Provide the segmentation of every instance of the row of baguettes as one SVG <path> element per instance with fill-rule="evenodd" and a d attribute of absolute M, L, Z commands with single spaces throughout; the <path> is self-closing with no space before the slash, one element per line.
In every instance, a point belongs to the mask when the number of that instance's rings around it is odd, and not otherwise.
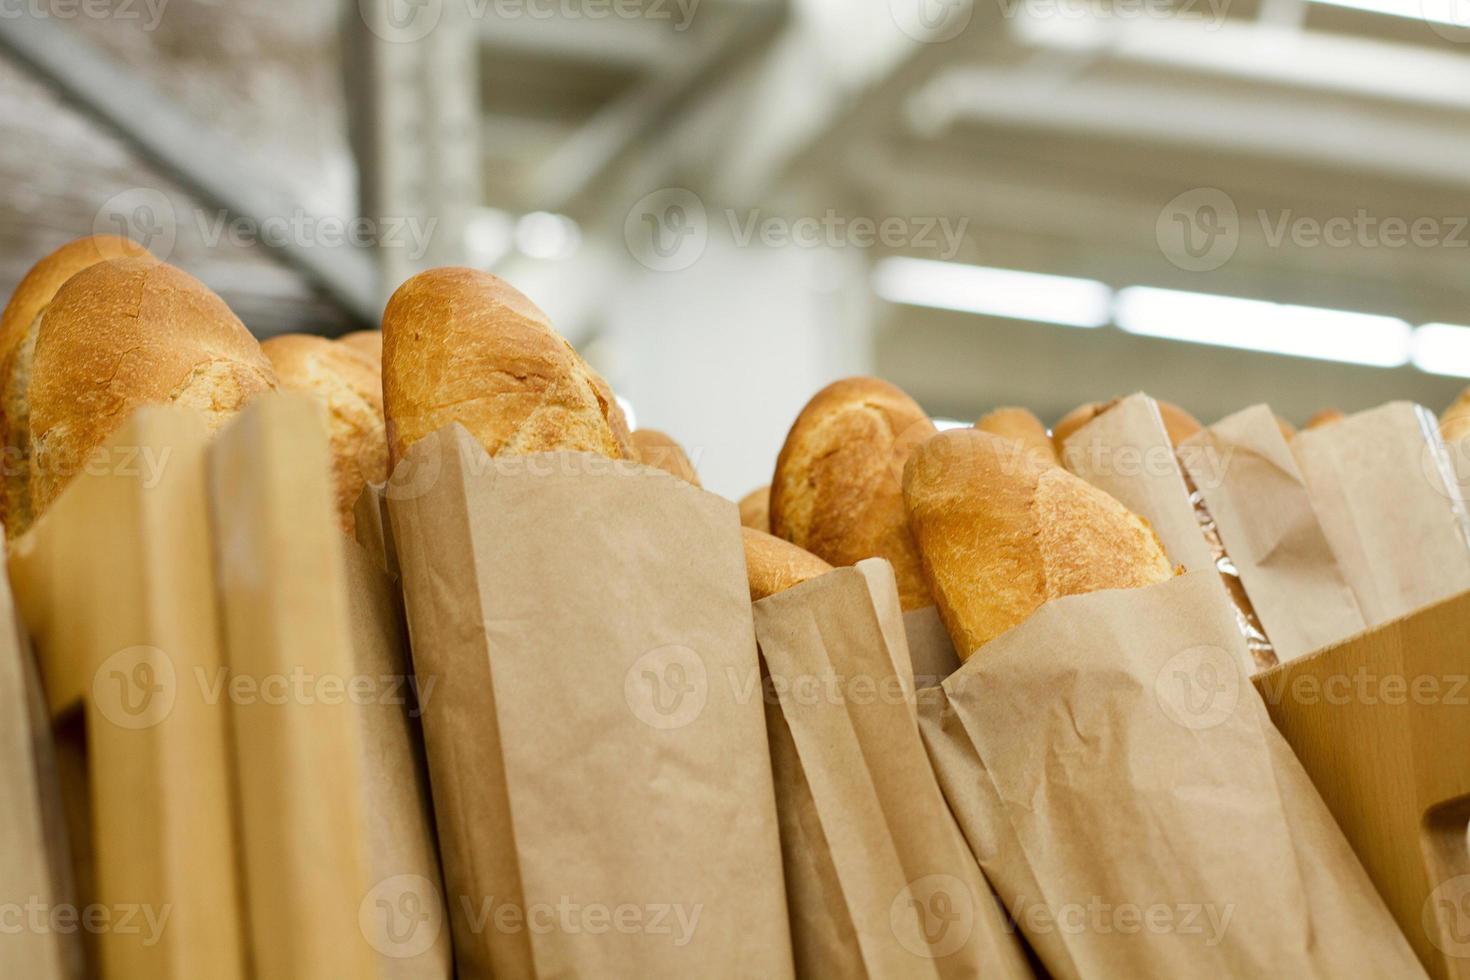
<path fill-rule="evenodd" d="M 23 534 L 120 423 L 140 405 L 177 403 L 200 410 L 211 432 L 219 429 L 255 395 L 279 388 L 307 393 L 319 399 L 328 418 L 337 508 L 343 530 L 352 531 L 353 506 L 364 485 L 386 480 L 391 456 L 385 412 L 384 333 L 364 330 L 336 340 L 295 333 L 258 343 L 220 298 L 187 273 L 157 260 L 133 241 L 98 235 L 70 243 L 38 262 L 16 289 L 0 320 L 0 430 L 5 446 L 0 512 L 12 540 Z M 492 275 L 448 268 L 416 277 L 395 296 L 387 321 L 418 326 L 398 332 L 387 394 L 398 405 L 395 450 L 440 423 L 435 411 L 420 411 L 415 392 L 476 390 L 455 415 L 496 451 L 529 452 L 552 448 L 590 449 L 642 460 L 698 483 L 693 467 L 676 443 L 656 431 L 629 433 L 609 389 L 552 330 L 539 310 Z M 589 405 L 603 430 L 599 436 L 587 428 Z M 508 439 L 497 443 L 492 431 L 498 426 Z"/>
<path fill-rule="evenodd" d="M 695 469 L 679 444 L 654 429 L 631 432 L 611 390 L 526 297 L 489 273 L 459 268 L 432 269 L 405 282 L 389 301 L 381 328 L 335 340 L 292 334 L 258 344 L 222 301 L 202 284 L 123 239 L 100 236 L 76 241 L 42 260 L 18 287 L 0 322 L 0 421 L 6 460 L 0 507 L 13 538 L 40 516 L 92 451 L 140 404 L 179 404 L 195 407 L 215 431 L 255 395 L 278 387 L 310 393 L 322 401 L 330 426 L 339 516 L 350 531 L 353 505 L 365 482 L 381 482 L 413 442 L 453 421 L 461 424 L 493 455 L 573 450 L 642 461 L 699 485 Z M 849 378 L 822 389 L 797 416 L 775 464 L 771 484 L 741 500 L 741 522 L 758 532 L 745 535 L 752 597 L 768 595 L 839 566 L 878 556 L 892 563 L 905 610 L 936 604 L 962 652 L 971 652 L 1055 595 L 1156 582 L 1173 571 L 1150 528 L 1112 499 L 1058 466 L 1062 442 L 1113 403 L 1084 404 L 1049 430 L 1024 408 L 998 408 L 969 428 L 940 434 L 923 409 L 900 389 L 874 378 Z M 1159 403 L 1168 436 L 1176 443 L 1199 430 L 1199 423 L 1181 408 Z M 1470 431 L 1469 391 L 1445 417 L 1447 437 Z M 1327 410 L 1308 424 L 1329 424 L 1342 415 Z"/>

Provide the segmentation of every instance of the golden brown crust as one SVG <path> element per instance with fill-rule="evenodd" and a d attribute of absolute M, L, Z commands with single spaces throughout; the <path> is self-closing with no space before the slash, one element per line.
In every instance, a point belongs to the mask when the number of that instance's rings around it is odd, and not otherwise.
<path fill-rule="evenodd" d="M 904 495 L 911 522 L 940 614 L 963 659 L 1030 616 L 1041 605 L 1054 598 L 1105 589 L 1141 587 L 1163 581 L 1175 574 L 1152 528 L 1109 495 L 1056 466 L 1046 465 L 997 436 L 971 429 L 956 429 L 930 440 L 915 452 L 905 472 Z"/>
<path fill-rule="evenodd" d="M 112 259 L 149 256 L 147 250 L 128 239 L 109 235 L 87 237 L 70 242 L 39 261 L 20 282 L 0 318 L 0 360 L 7 356 L 20 344 L 23 335 L 65 282 L 78 272 L 98 263 Z"/>
<path fill-rule="evenodd" d="M 260 346 L 275 370 L 281 389 L 309 394 L 320 400 L 326 412 L 333 458 L 334 484 L 339 520 L 344 532 L 353 533 L 355 504 L 367 482 L 380 483 L 387 479 L 387 446 L 379 365 L 368 355 L 342 342 L 309 335 L 289 334 L 270 338 Z"/>
<path fill-rule="evenodd" d="M 1446 409 L 1441 419 L 1441 434 L 1447 442 L 1452 441 L 1456 442 L 1470 435 L 1470 386 L 1462 391 L 1453 404 Z"/>
<path fill-rule="evenodd" d="M 626 422 L 609 387 L 552 328 L 544 314 L 531 301 L 494 275 L 465 268 L 439 268 L 412 277 L 392 296 L 383 318 L 383 381 L 392 463 L 401 458 L 408 446 L 451 422 L 460 422 L 490 453 L 515 455 L 560 450 L 589 451 L 613 458 L 637 459 Z"/>
<path fill-rule="evenodd" d="M 1296 436 L 1296 428 L 1288 421 L 1279 415 L 1274 415 L 1275 420 L 1280 431 L 1284 439 L 1289 442 Z"/>
<path fill-rule="evenodd" d="M 799 414 L 778 457 L 770 493 L 770 520 L 772 533 L 809 551 L 835 566 L 850 565 L 869 557 L 883 557 L 893 565 L 904 611 L 927 606 L 933 602 L 923 577 L 914 540 L 905 517 L 901 486 L 903 467 L 914 448 L 933 436 L 937 429 L 918 404 L 897 387 L 878 379 L 858 377 L 836 382 L 820 391 Z"/>
<path fill-rule="evenodd" d="M 816 556 L 788 542 L 749 527 L 741 527 L 746 559 L 750 599 L 754 602 L 787 589 L 832 570 L 832 566 Z"/>
<path fill-rule="evenodd" d="M 0 516 L 15 538 L 31 523 L 30 488 L 29 403 L 28 392 L 36 336 L 41 316 L 61 286 L 76 273 L 107 259 L 127 257 L 148 257 L 148 252 L 128 239 L 115 236 L 93 236 L 68 243 L 38 262 L 20 282 L 0 318 L 0 436 L 3 440 L 3 481 L 0 485 Z"/>
<path fill-rule="evenodd" d="M 367 356 L 381 368 L 383 347 L 382 330 L 362 330 L 347 334 L 338 338 L 338 342 Z"/>
<path fill-rule="evenodd" d="M 1122 398 L 1106 402 L 1093 402 L 1082 405 L 1070 412 L 1055 424 L 1052 437 L 1054 446 L 1059 458 L 1063 451 L 1066 440 L 1077 431 L 1098 416 L 1113 408 Z M 1178 406 L 1166 401 L 1156 400 L 1165 429 L 1172 444 L 1176 446 L 1202 430 L 1203 426 L 1193 415 Z"/>
<path fill-rule="evenodd" d="M 645 464 L 665 471 L 697 487 L 701 486 L 697 473 L 687 455 L 677 441 L 660 430 L 650 429 L 637 429 L 630 436 L 639 460 Z"/>
<path fill-rule="evenodd" d="M 178 404 L 200 411 L 210 432 L 222 427 L 252 397 L 276 387 L 275 374 L 254 338 L 220 298 L 197 280 L 178 269 L 150 259 L 130 258 L 96 264 L 69 279 L 47 308 L 37 339 L 30 388 L 30 427 L 33 456 L 31 489 L 34 511 L 38 517 L 94 451 L 139 405 Z"/>
<path fill-rule="evenodd" d="M 741 525 L 763 532 L 769 533 L 770 529 L 769 507 L 770 495 L 770 485 L 765 485 L 750 492 L 739 500 Z"/>
<path fill-rule="evenodd" d="M 978 420 L 974 427 L 978 430 L 1017 442 L 1028 450 L 1038 453 L 1043 461 L 1056 465 L 1060 462 L 1057 451 L 1045 426 L 1038 417 L 1025 408 L 1009 406 L 994 409 Z"/>
<path fill-rule="evenodd" d="M 1335 423 L 1345 418 L 1344 413 L 1335 408 L 1324 408 L 1314 413 L 1305 423 L 1304 429 L 1311 430 Z"/>

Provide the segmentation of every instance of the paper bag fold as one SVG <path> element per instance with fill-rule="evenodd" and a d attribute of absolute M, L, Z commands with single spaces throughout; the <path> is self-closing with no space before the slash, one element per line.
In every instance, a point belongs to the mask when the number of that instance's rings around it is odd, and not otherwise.
<path fill-rule="evenodd" d="M 1332 425 L 1302 432 L 1290 443 L 1321 522 L 1369 626 L 1377 626 L 1470 588 L 1470 543 L 1459 486 L 1433 416 L 1420 406 L 1400 401 L 1350 416 Z"/>
<path fill-rule="evenodd" d="M 871 977 L 1029 977 L 1031 973 L 1018 939 L 1007 926 L 990 889 L 953 822 L 925 756 L 914 714 L 912 672 L 892 568 L 885 560 L 867 560 L 755 603 L 756 630 L 775 702 L 767 710 L 785 723 L 775 742 L 778 803 L 785 824 L 796 823 L 802 836 L 784 841 L 789 876 L 806 884 L 792 897 L 809 905 L 796 907 L 793 938 L 804 975 Z M 856 949 L 842 951 L 837 962 L 824 962 L 835 936 L 851 932 Z"/>
<path fill-rule="evenodd" d="M 417 443 L 400 466 L 387 492 L 417 672 L 442 680 L 423 717 L 426 746 L 460 976 L 687 976 L 718 964 L 737 976 L 790 976 L 792 963 L 770 763 L 736 506 L 653 469 L 579 453 L 492 458 L 457 424 Z"/>
<path fill-rule="evenodd" d="M 1282 662 L 1291 661 L 1361 631 L 1367 625 L 1339 564 L 1340 556 L 1326 534 L 1312 494 L 1270 409 L 1261 404 L 1234 414 L 1191 438 L 1180 447 L 1180 457 L 1203 496 L 1253 606 Z"/>
<path fill-rule="evenodd" d="M 1011 908 L 1026 931 L 1056 930 L 1080 976 L 1169 975 L 1419 976 L 1423 971 L 1297 762 L 1271 725 L 1259 697 L 1241 670 L 1240 635 L 1209 573 L 1194 573 L 1148 589 L 1102 592 L 1056 600 L 979 652 L 943 684 L 946 696 L 988 774 L 1043 900 L 1041 908 Z M 1025 894 L 1033 880 L 1007 881 L 997 873 L 993 882 L 1006 899 Z"/>

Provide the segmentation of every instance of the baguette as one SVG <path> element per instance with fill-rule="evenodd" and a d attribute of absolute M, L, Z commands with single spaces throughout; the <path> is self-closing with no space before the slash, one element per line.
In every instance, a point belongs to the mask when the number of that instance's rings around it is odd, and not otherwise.
<path fill-rule="evenodd" d="M 28 393 L 38 327 L 45 311 L 63 284 L 78 272 L 112 258 L 147 257 L 150 253 L 130 240 L 114 236 L 94 236 L 73 241 L 42 259 L 22 279 L 0 318 L 0 436 L 4 443 L 4 479 L 0 486 L 0 517 L 14 539 L 31 523 L 30 484 L 30 409 Z"/>
<path fill-rule="evenodd" d="M 1340 421 L 1346 417 L 1343 412 L 1334 408 L 1324 408 L 1313 414 L 1305 423 L 1304 429 L 1309 430 L 1323 427 Z"/>
<path fill-rule="evenodd" d="M 1087 403 L 1071 411 L 1054 425 L 1052 436 L 1055 450 L 1059 458 L 1063 455 L 1066 440 L 1073 434 L 1095 418 L 1112 408 L 1121 398 L 1112 401 Z M 1156 400 L 1167 433 L 1172 444 L 1177 445 L 1200 431 L 1204 427 L 1193 415 L 1176 405 L 1162 400 Z"/>
<path fill-rule="evenodd" d="M 340 527 L 350 535 L 354 529 L 354 507 L 366 484 L 386 481 L 388 458 L 379 363 L 363 352 L 342 342 L 309 335 L 291 334 L 270 338 L 260 346 L 275 370 L 281 388 L 311 395 L 321 402 L 326 413 L 333 460 L 334 487 Z"/>
<path fill-rule="evenodd" d="M 885 557 L 894 567 L 901 603 L 905 611 L 933 604 L 923 576 L 916 547 L 905 516 L 901 486 L 903 467 L 913 449 L 933 436 L 937 430 L 922 409 L 899 388 L 877 379 L 860 377 L 839 381 L 822 390 L 808 403 L 795 422 L 778 457 L 770 493 L 770 521 L 772 533 L 807 550 L 835 566 L 850 565 L 869 557 Z"/>
<path fill-rule="evenodd" d="M 1002 438 L 972 429 L 956 429 L 941 434 L 917 449 L 904 471 L 903 495 L 926 575 L 942 618 L 962 660 L 1030 616 L 1041 604 L 1059 597 L 1107 589 L 1142 587 L 1167 580 L 1175 573 L 1152 529 L 1109 495 L 1056 466 L 1044 464 L 1030 454 L 1018 454 Z"/>
<path fill-rule="evenodd" d="M 339 338 L 338 342 L 367 356 L 375 362 L 380 372 L 383 356 L 383 336 L 381 330 L 362 330 L 349 333 Z"/>
<path fill-rule="evenodd" d="M 742 532 L 751 602 L 755 602 L 831 571 L 831 565 L 801 548 L 766 533 L 747 527 L 742 527 Z"/>
<path fill-rule="evenodd" d="M 769 533 L 770 529 L 769 504 L 770 496 L 770 485 L 765 485 L 750 492 L 739 500 L 740 519 L 743 526 Z"/>
<path fill-rule="evenodd" d="M 32 452 L 31 493 L 33 517 L 38 518 L 95 450 L 137 407 L 148 404 L 179 405 L 198 410 L 211 433 L 226 424 L 252 397 L 277 387 L 275 374 L 255 339 L 218 296 L 185 272 L 150 258 L 127 258 L 94 264 L 66 281 L 47 308 L 37 336 L 29 391 Z"/>
<path fill-rule="evenodd" d="M 993 410 L 978 420 L 973 427 L 977 429 L 1019 443 L 1025 450 L 1039 454 L 1042 461 L 1055 465 L 1060 463 L 1056 448 L 1044 424 L 1029 410 L 1019 407 L 1002 407 Z"/>
<path fill-rule="evenodd" d="M 492 455 L 519 455 L 562 450 L 594 452 L 615 459 L 637 459 L 628 427 L 609 387 L 553 329 L 544 313 L 520 293 L 492 274 L 464 268 L 439 268 L 422 273 L 405 282 L 390 299 L 383 320 L 383 389 L 392 467 L 397 465 L 410 445 L 453 421 L 462 424 Z"/>
<path fill-rule="evenodd" d="M 1441 435 L 1447 443 L 1457 442 L 1470 435 L 1470 387 L 1467 387 L 1445 411 L 1441 419 Z"/>
<path fill-rule="evenodd" d="M 677 441 L 660 430 L 650 429 L 639 429 L 632 432 L 631 439 L 639 460 L 646 465 L 660 469 L 697 487 L 701 486 L 697 473 L 687 455 Z"/>

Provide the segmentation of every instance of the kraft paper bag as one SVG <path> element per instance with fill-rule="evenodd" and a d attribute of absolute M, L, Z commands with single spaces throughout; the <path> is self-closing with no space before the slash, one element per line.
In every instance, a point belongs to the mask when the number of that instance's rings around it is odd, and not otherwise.
<path fill-rule="evenodd" d="M 1088 423 L 1067 439 L 1061 457 L 1067 469 L 1108 493 L 1134 513 L 1146 519 L 1158 535 L 1171 561 L 1191 572 L 1215 566 L 1215 558 L 1204 537 L 1178 460 L 1155 401 L 1146 395 L 1134 393 Z"/>
<path fill-rule="evenodd" d="M 1363 631 L 1368 625 L 1338 561 L 1341 557 L 1326 531 L 1313 494 L 1271 410 L 1262 404 L 1229 416 L 1180 445 L 1179 455 L 1214 519 L 1221 539 L 1280 662 L 1291 661 Z"/>
<path fill-rule="evenodd" d="M 254 970 L 260 978 L 342 975 L 369 980 L 434 980 L 451 975 L 449 932 L 436 898 L 441 885 L 412 720 L 416 705 L 390 583 L 366 552 L 340 532 L 333 503 L 329 443 L 323 410 L 301 395 L 275 394 L 255 400 L 209 447 L 215 565 L 228 669 L 198 682 L 211 685 L 230 712 L 241 862 L 244 868 Z"/>
<path fill-rule="evenodd" d="M 1208 572 L 1196 572 L 1147 589 L 1101 592 L 1055 600 L 972 656 L 942 687 L 966 740 L 974 747 L 1030 872 L 1013 882 L 999 865 L 991 880 L 1028 936 L 1045 933 L 1065 944 L 1074 976 L 1423 976 L 1422 969 L 1295 758 L 1269 721 L 1264 706 L 1241 668 L 1241 637 Z M 1026 904 L 1031 888 L 1039 889 L 1040 903 Z M 1048 968 L 1064 974 L 1068 965 L 1047 961 Z"/>
<path fill-rule="evenodd" d="M 715 970 L 731 976 L 784 977 L 793 971 L 772 776 L 737 507 L 658 470 L 577 452 L 491 459 L 462 427 L 453 425 L 413 446 L 386 489 L 416 671 L 442 681 L 425 706 L 424 733 L 458 972 L 460 977 L 593 976 L 683 977 Z"/>
<path fill-rule="evenodd" d="M 1214 568 L 1232 604 L 1250 658 L 1246 665 L 1252 672 L 1275 666 L 1280 660 L 1249 600 L 1237 568 L 1225 551 L 1218 526 L 1194 480 L 1179 462 L 1180 451 L 1172 444 L 1156 401 L 1142 393 L 1129 396 L 1081 428 L 1067 440 L 1062 456 L 1067 469 L 1110 494 L 1151 525 L 1172 562 L 1188 572 Z M 1181 454 L 1195 454 L 1195 447 L 1186 446 Z"/>
<path fill-rule="evenodd" d="M 1370 627 L 1415 612 L 1432 603 L 1470 589 L 1470 532 L 1457 479 L 1434 417 L 1423 407 L 1400 401 L 1350 416 L 1333 424 L 1300 433 L 1290 444 L 1327 536 Z"/>
<path fill-rule="evenodd" d="M 398 564 L 389 522 L 390 518 L 387 507 L 386 485 L 368 483 L 364 488 L 354 505 L 354 539 L 373 559 L 377 567 L 392 579 L 399 579 Z"/>
<path fill-rule="evenodd" d="M 838 570 L 754 604 L 757 637 L 768 674 L 768 717 L 782 722 L 773 733 L 778 809 L 789 836 L 783 843 L 793 906 L 793 938 L 800 975 L 830 977 L 1032 977 L 1023 951 L 949 813 L 929 765 L 916 724 L 910 661 L 893 571 L 887 562 L 877 558 Z"/>
<path fill-rule="evenodd" d="M 962 666 L 935 607 L 931 606 L 905 613 L 904 624 L 915 675 L 918 724 L 929 760 L 950 810 L 972 854 L 1001 900 L 1010 929 L 1023 934 L 1047 975 L 1064 980 L 1080 976 L 1065 945 L 1045 921 L 1016 922 L 1015 911 L 1042 907 L 1041 895 L 994 788 L 940 684 Z"/>
<path fill-rule="evenodd" d="M 0 575 L 0 903 L 14 908 L 24 917 L 10 924 L 23 927 L 0 937 L 0 976 L 45 980 L 79 980 L 85 974 L 82 951 L 76 932 L 28 928 L 28 904 L 44 915 L 75 903 L 56 755 L 49 718 L 32 653 L 18 619 L 8 584 Z"/>

